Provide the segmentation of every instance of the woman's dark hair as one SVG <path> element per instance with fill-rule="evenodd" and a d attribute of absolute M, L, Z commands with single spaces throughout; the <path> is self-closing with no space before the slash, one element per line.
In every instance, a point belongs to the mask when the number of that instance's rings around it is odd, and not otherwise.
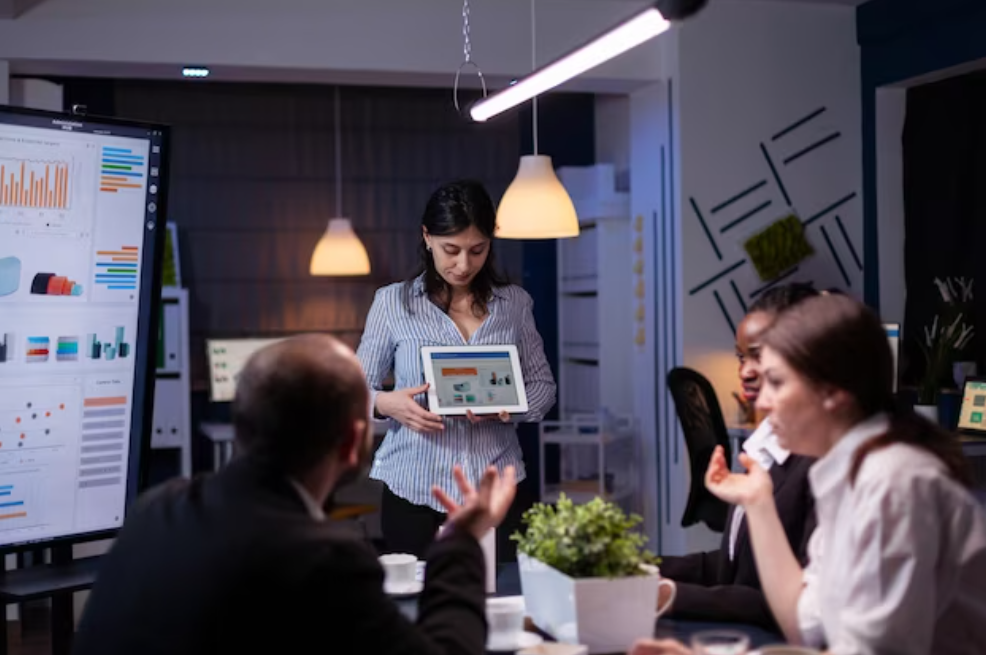
<path fill-rule="evenodd" d="M 431 236 L 454 236 L 474 225 L 482 235 L 490 239 L 488 255 L 483 267 L 472 280 L 470 287 L 473 297 L 473 311 L 478 316 L 484 315 L 495 288 L 508 285 L 508 281 L 496 268 L 494 253 L 494 238 L 496 227 L 496 207 L 481 182 L 470 180 L 461 180 L 442 185 L 431 195 L 423 214 L 421 224 Z M 423 274 L 424 289 L 428 296 L 447 312 L 451 302 L 451 288 L 435 267 L 433 257 L 422 238 L 418 248 L 420 263 L 417 271 L 404 285 L 404 307 L 410 312 L 410 299 L 414 280 Z"/>
<path fill-rule="evenodd" d="M 774 314 L 784 311 L 804 300 L 819 295 L 819 291 L 815 289 L 812 283 L 795 282 L 774 287 L 763 292 L 760 296 L 749 308 L 748 313 L 763 312 Z"/>
<path fill-rule="evenodd" d="M 848 296 L 829 294 L 807 299 L 779 315 L 776 321 L 764 336 L 763 343 L 775 351 L 793 368 L 813 383 L 831 386 L 845 391 L 853 397 L 862 419 L 880 412 L 890 413 L 891 425 L 886 433 L 871 440 L 858 449 L 850 471 L 850 482 L 854 482 L 863 460 L 870 453 L 896 443 L 907 444 L 926 450 L 940 459 L 952 477 L 969 488 L 973 482 L 958 438 L 913 412 L 899 408 L 893 396 L 893 363 L 892 354 L 880 321 L 868 308 Z"/>

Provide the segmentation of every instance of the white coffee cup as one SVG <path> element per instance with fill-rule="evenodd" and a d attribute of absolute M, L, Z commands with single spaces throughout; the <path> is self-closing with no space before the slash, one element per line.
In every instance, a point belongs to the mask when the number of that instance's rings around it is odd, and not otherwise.
<path fill-rule="evenodd" d="M 414 584 L 416 579 L 417 559 L 414 555 L 398 553 L 383 555 L 378 558 L 385 572 L 385 585 L 389 587 L 402 587 Z"/>
<path fill-rule="evenodd" d="M 486 616 L 489 629 L 489 642 L 493 644 L 515 644 L 523 631 L 524 626 L 525 604 L 522 596 L 513 596 L 511 597 L 488 598 L 486 602 Z"/>

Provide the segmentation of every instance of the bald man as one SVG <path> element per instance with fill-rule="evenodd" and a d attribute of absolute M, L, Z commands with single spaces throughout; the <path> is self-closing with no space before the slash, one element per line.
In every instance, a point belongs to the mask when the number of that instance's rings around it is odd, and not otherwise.
<path fill-rule="evenodd" d="M 104 563 L 80 624 L 74 652 L 80 655 L 211 655 L 255 653 L 340 653 L 476 655 L 485 652 L 484 559 L 477 540 L 502 520 L 514 495 L 513 471 L 506 471 L 502 480 L 492 468 L 475 490 L 458 474 L 464 504 L 457 505 L 438 489 L 436 495 L 449 511 L 449 528 L 431 548 L 416 626 L 405 619 L 383 591 L 383 573 L 372 550 L 341 524 L 327 521 L 321 510 L 334 488 L 367 467 L 372 446 L 368 389 L 353 351 L 331 337 L 310 335 L 286 340 L 259 351 L 250 359 L 239 378 L 233 412 L 239 456 L 219 473 L 189 481 L 174 481 L 145 494 L 129 517 Z"/>

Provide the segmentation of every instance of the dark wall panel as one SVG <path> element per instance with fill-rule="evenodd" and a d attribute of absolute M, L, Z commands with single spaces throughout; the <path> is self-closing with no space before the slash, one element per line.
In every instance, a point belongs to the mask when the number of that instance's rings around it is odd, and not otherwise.
<path fill-rule="evenodd" d="M 308 274 L 309 257 L 329 218 L 336 216 L 334 87 L 318 86 L 134 82 L 116 82 L 113 106 L 118 116 L 169 123 L 174 127 L 169 219 L 179 224 L 183 281 L 190 288 L 193 377 L 200 389 L 206 382 L 204 338 L 216 336 L 276 336 L 314 330 L 335 332 L 355 346 L 376 287 L 409 276 L 415 264 L 420 214 L 430 193 L 442 182 L 464 177 L 480 178 L 497 201 L 514 175 L 520 150 L 517 116 L 505 116 L 482 126 L 465 122 L 453 110 L 450 91 L 348 87 L 341 88 L 343 214 L 351 218 L 369 252 L 374 273 L 363 279 L 312 278 Z M 523 245 L 498 241 L 498 259 L 514 281 L 522 282 Z"/>

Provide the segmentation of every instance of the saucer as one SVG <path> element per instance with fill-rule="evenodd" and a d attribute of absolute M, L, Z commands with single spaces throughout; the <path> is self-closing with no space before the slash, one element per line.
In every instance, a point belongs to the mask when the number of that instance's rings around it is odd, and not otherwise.
<path fill-rule="evenodd" d="M 384 592 L 389 596 L 393 598 L 403 598 L 415 596 L 422 592 L 424 584 L 420 580 L 414 582 L 398 585 L 384 585 Z"/>
<path fill-rule="evenodd" d="M 489 635 L 486 647 L 489 652 L 513 652 L 538 645 L 543 642 L 543 638 L 537 634 L 525 631 L 522 631 L 517 634 L 515 639 L 511 642 L 497 639 L 496 641 L 492 640 L 493 635 Z"/>

